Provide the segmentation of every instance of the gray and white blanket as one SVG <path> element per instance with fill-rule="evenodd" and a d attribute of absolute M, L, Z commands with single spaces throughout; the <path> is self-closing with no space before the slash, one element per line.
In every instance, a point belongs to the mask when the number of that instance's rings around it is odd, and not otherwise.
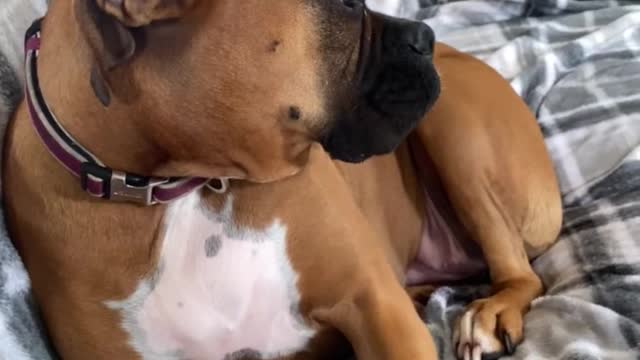
<path fill-rule="evenodd" d="M 370 6 L 390 14 L 424 20 L 432 26 L 440 40 L 475 55 L 492 66 L 507 78 L 537 116 L 559 175 L 565 207 L 565 223 L 560 240 L 553 248 L 534 262 L 534 266 L 545 282 L 547 294 L 535 302 L 525 321 L 525 339 L 513 359 L 640 359 L 640 6 L 631 1 L 595 0 L 479 0 L 457 1 L 435 0 L 368 0 Z M 14 360 L 29 359 L 45 360 L 52 358 L 28 290 L 28 279 L 0 221 L 0 359 Z M 0 4 L 0 131 L 4 130 L 8 115 L 20 98 L 22 45 L 23 32 L 30 22 L 45 11 L 46 0 L 3 0 Z M 422 313 L 435 338 L 442 359 L 454 359 L 450 340 L 452 321 L 469 301 L 486 293 L 487 287 L 438 289 Z"/>
<path fill-rule="evenodd" d="M 0 360 L 44 360 L 53 359 L 52 353 L 49 349 L 41 324 L 38 319 L 36 309 L 30 296 L 28 276 L 8 237 L 2 212 L 0 208 Z M 2 0 L 0 4 L 0 144 L 1 144 L 9 117 L 20 99 L 23 83 L 22 58 L 24 33 L 33 20 L 46 11 L 46 0 Z"/>

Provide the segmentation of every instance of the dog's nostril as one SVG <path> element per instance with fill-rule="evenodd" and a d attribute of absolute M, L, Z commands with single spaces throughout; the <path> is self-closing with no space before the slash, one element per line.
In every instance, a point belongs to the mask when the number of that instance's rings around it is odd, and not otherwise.
<path fill-rule="evenodd" d="M 408 45 L 412 51 L 420 55 L 430 55 L 433 53 L 435 44 L 435 36 L 431 28 L 425 24 L 421 24 L 418 25 L 410 39 Z"/>
<path fill-rule="evenodd" d="M 424 55 L 426 54 L 424 48 L 421 47 L 415 44 L 410 43 L 409 45 L 408 45 L 410 49 L 414 52 L 419 55 Z"/>

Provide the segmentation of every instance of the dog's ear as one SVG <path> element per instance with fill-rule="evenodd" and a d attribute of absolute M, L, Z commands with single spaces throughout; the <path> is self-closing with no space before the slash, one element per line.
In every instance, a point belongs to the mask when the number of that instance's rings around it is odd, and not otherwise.
<path fill-rule="evenodd" d="M 109 106 L 111 99 L 111 88 L 106 76 L 108 72 L 127 61 L 134 55 L 136 48 L 136 42 L 130 30 L 116 18 L 106 13 L 100 8 L 95 0 L 76 0 L 74 7 L 75 17 L 92 51 L 93 56 L 91 68 L 90 82 L 96 96 L 105 107 Z"/>
<path fill-rule="evenodd" d="M 81 29 L 94 53 L 95 57 L 90 76 L 90 82 L 96 96 L 104 106 L 109 106 L 111 99 L 111 87 L 108 81 L 108 72 L 128 61 L 136 52 L 136 41 L 132 33 L 132 28 L 138 28 L 149 24 L 155 21 L 179 18 L 195 4 L 196 0 L 75 0 L 75 14 Z"/>
<path fill-rule="evenodd" d="M 102 7 L 105 11 L 119 19 L 123 23 L 131 27 L 138 27 L 147 25 L 154 21 L 160 20 L 175 19 L 180 17 L 196 3 L 196 0 L 96 0 L 99 6 Z"/>

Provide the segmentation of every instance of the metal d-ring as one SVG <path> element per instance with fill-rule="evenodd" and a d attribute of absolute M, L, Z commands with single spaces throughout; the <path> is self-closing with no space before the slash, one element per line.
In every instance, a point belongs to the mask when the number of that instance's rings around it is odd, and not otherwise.
<path fill-rule="evenodd" d="M 228 191 L 229 187 L 229 179 L 227 178 L 216 178 L 218 179 L 213 179 L 207 183 L 206 187 L 208 188 L 212 191 L 219 194 L 224 194 Z M 217 187 L 212 184 L 216 181 L 218 181 L 220 185 Z"/>

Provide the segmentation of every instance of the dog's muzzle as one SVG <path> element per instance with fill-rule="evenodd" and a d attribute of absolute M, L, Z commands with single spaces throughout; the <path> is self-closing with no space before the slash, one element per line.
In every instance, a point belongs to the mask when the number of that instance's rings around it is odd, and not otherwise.
<path fill-rule="evenodd" d="M 335 159 L 350 162 L 361 162 L 372 156 L 390 153 L 401 143 L 416 126 L 438 97 L 440 89 L 440 82 L 432 62 L 434 51 L 435 37 L 431 28 L 424 23 L 393 18 L 365 10 L 358 79 L 352 90 L 352 94 L 339 103 L 335 119 L 323 138 L 322 143 L 326 151 Z"/>

